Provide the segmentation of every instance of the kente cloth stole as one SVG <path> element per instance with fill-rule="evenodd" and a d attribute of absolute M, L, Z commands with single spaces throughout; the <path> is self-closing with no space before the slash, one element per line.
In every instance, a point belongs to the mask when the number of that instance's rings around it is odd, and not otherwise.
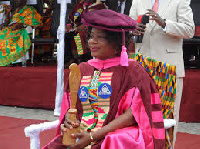
<path fill-rule="evenodd" d="M 81 100 L 83 111 L 83 115 L 81 121 L 80 128 L 82 132 L 88 132 L 95 131 L 101 128 L 108 114 L 110 107 L 110 97 L 103 99 L 98 95 L 98 87 L 101 86 L 102 83 L 105 83 L 111 85 L 111 80 L 113 72 L 104 72 L 94 71 L 94 73 L 92 77 L 90 76 L 83 76 L 83 77 L 81 81 L 81 87 L 84 87 L 88 89 L 88 99 L 83 101 L 84 100 Z"/>
<path fill-rule="evenodd" d="M 76 42 L 77 51 L 78 55 L 83 55 L 84 53 L 81 41 L 81 36 L 80 38 L 79 32 L 75 37 L 74 35 L 75 44 Z"/>
<path fill-rule="evenodd" d="M 155 82 L 157 90 L 159 91 L 159 94 L 161 99 L 163 116 L 164 119 L 167 119 L 172 111 L 173 111 L 174 103 L 176 96 L 176 67 L 166 63 L 157 61 L 146 56 L 139 54 L 133 54 L 133 59 L 134 59 L 141 65 L 145 68 L 147 72 L 151 75 Z M 165 148 L 168 149 L 172 148 L 172 140 L 173 140 L 169 135 L 168 130 L 166 130 L 166 144 Z"/>
<path fill-rule="evenodd" d="M 158 89 L 161 100 L 162 106 L 163 118 L 166 119 L 167 119 L 172 111 L 173 111 L 174 103 L 176 96 L 176 66 L 173 66 L 169 64 L 163 62 L 157 61 L 146 56 L 139 54 L 134 54 L 133 57 L 137 62 L 145 68 L 147 72 L 151 75 L 155 82 L 156 86 L 157 90 Z"/>
<path fill-rule="evenodd" d="M 76 10 L 78 11 L 74 14 L 74 20 L 72 21 L 76 22 L 78 17 L 80 17 L 83 11 L 82 7 L 81 9 Z"/>

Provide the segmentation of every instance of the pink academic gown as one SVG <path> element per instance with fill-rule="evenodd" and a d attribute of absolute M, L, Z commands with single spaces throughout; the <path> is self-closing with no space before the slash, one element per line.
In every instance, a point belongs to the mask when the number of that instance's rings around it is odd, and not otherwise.
<path fill-rule="evenodd" d="M 137 124 L 137 125 L 116 130 L 115 132 L 108 133 L 105 138 L 97 142 L 98 143 L 90 148 L 95 149 L 131 149 L 129 148 L 138 149 L 165 149 L 165 134 L 162 111 L 161 101 L 153 80 L 145 70 L 144 68 L 134 61 L 129 61 L 129 67 L 124 67 L 119 65 L 120 58 L 117 57 L 115 58 L 103 61 L 97 59 L 93 59 L 81 64 L 80 65 L 82 76 L 92 76 L 94 69 L 100 70 L 102 72 L 112 72 L 111 84 L 112 90 L 112 94 L 110 98 L 110 109 L 108 114 L 104 122 L 102 127 L 123 113 L 127 109 L 130 107 L 133 115 Z M 64 96 L 63 101 L 61 107 L 60 124 L 63 123 L 64 117 L 66 113 L 70 106 L 70 95 L 67 91 Z M 60 126 L 59 124 L 57 135 L 57 137 L 48 144 L 44 149 L 58 148 L 56 149 L 66 148 L 58 142 L 61 140 L 60 131 Z M 77 106 L 80 120 L 83 114 L 82 104 L 78 99 Z"/>

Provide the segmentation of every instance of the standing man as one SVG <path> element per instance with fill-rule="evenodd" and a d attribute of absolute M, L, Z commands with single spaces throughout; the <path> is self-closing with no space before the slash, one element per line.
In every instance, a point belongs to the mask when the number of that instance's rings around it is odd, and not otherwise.
<path fill-rule="evenodd" d="M 108 9 L 110 9 L 117 12 L 121 13 L 122 12 L 124 14 L 129 15 L 130 9 L 132 4 L 132 0 L 105 0 L 105 2 L 108 7 Z M 120 10 L 123 9 L 123 12 Z M 121 8 L 122 7 L 124 8 Z"/>
<path fill-rule="evenodd" d="M 146 14 L 150 20 L 146 27 L 142 42 L 140 45 L 138 44 L 136 51 L 144 55 L 157 60 L 168 63 L 172 65 L 176 65 L 176 71 L 177 77 L 176 81 L 177 87 L 176 98 L 174 108 L 174 116 L 178 125 L 179 117 L 179 111 L 182 93 L 183 85 L 183 78 L 185 75 L 184 66 L 182 44 L 183 46 L 183 38 L 189 39 L 193 37 L 195 28 L 193 19 L 193 15 L 190 5 L 190 0 L 132 0 L 132 6 L 130 11 L 130 15 L 133 19 L 137 20 L 138 16 Z M 177 128 L 177 124 L 174 129 L 174 143 L 176 139 Z"/>

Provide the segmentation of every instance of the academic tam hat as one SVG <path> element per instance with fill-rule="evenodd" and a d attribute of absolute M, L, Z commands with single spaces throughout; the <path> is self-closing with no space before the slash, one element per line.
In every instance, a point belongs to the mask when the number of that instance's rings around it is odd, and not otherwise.
<path fill-rule="evenodd" d="M 125 42 L 125 32 L 132 31 L 136 29 L 136 26 L 137 22 L 128 16 L 108 9 L 103 9 L 99 10 L 96 10 L 90 11 L 84 14 L 82 17 L 81 21 L 84 25 L 89 26 L 100 29 L 112 31 L 117 32 L 122 32 L 123 34 L 122 49 L 121 53 L 120 62 L 121 66 L 128 66 L 128 55 L 126 51 Z"/>

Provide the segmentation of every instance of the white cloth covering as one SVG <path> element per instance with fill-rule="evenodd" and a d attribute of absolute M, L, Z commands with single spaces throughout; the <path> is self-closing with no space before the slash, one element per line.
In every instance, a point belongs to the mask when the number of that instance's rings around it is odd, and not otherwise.
<path fill-rule="evenodd" d="M 64 92 L 64 45 L 65 25 L 65 20 L 67 7 L 67 3 L 71 3 L 71 0 L 62 0 L 61 3 L 60 21 L 60 26 L 58 28 L 57 33 L 59 41 L 58 47 L 57 50 L 57 82 L 56 95 L 55 104 L 54 115 L 60 116 L 61 104 Z"/>
<path fill-rule="evenodd" d="M 27 127 L 25 127 L 24 132 L 25 132 L 25 136 L 28 137 L 30 137 L 30 149 L 40 149 L 40 132 L 47 130 L 54 129 L 56 128 L 59 122 L 59 120 L 55 120 L 57 121 L 47 122 L 46 122 L 38 124 L 33 124 Z"/>

